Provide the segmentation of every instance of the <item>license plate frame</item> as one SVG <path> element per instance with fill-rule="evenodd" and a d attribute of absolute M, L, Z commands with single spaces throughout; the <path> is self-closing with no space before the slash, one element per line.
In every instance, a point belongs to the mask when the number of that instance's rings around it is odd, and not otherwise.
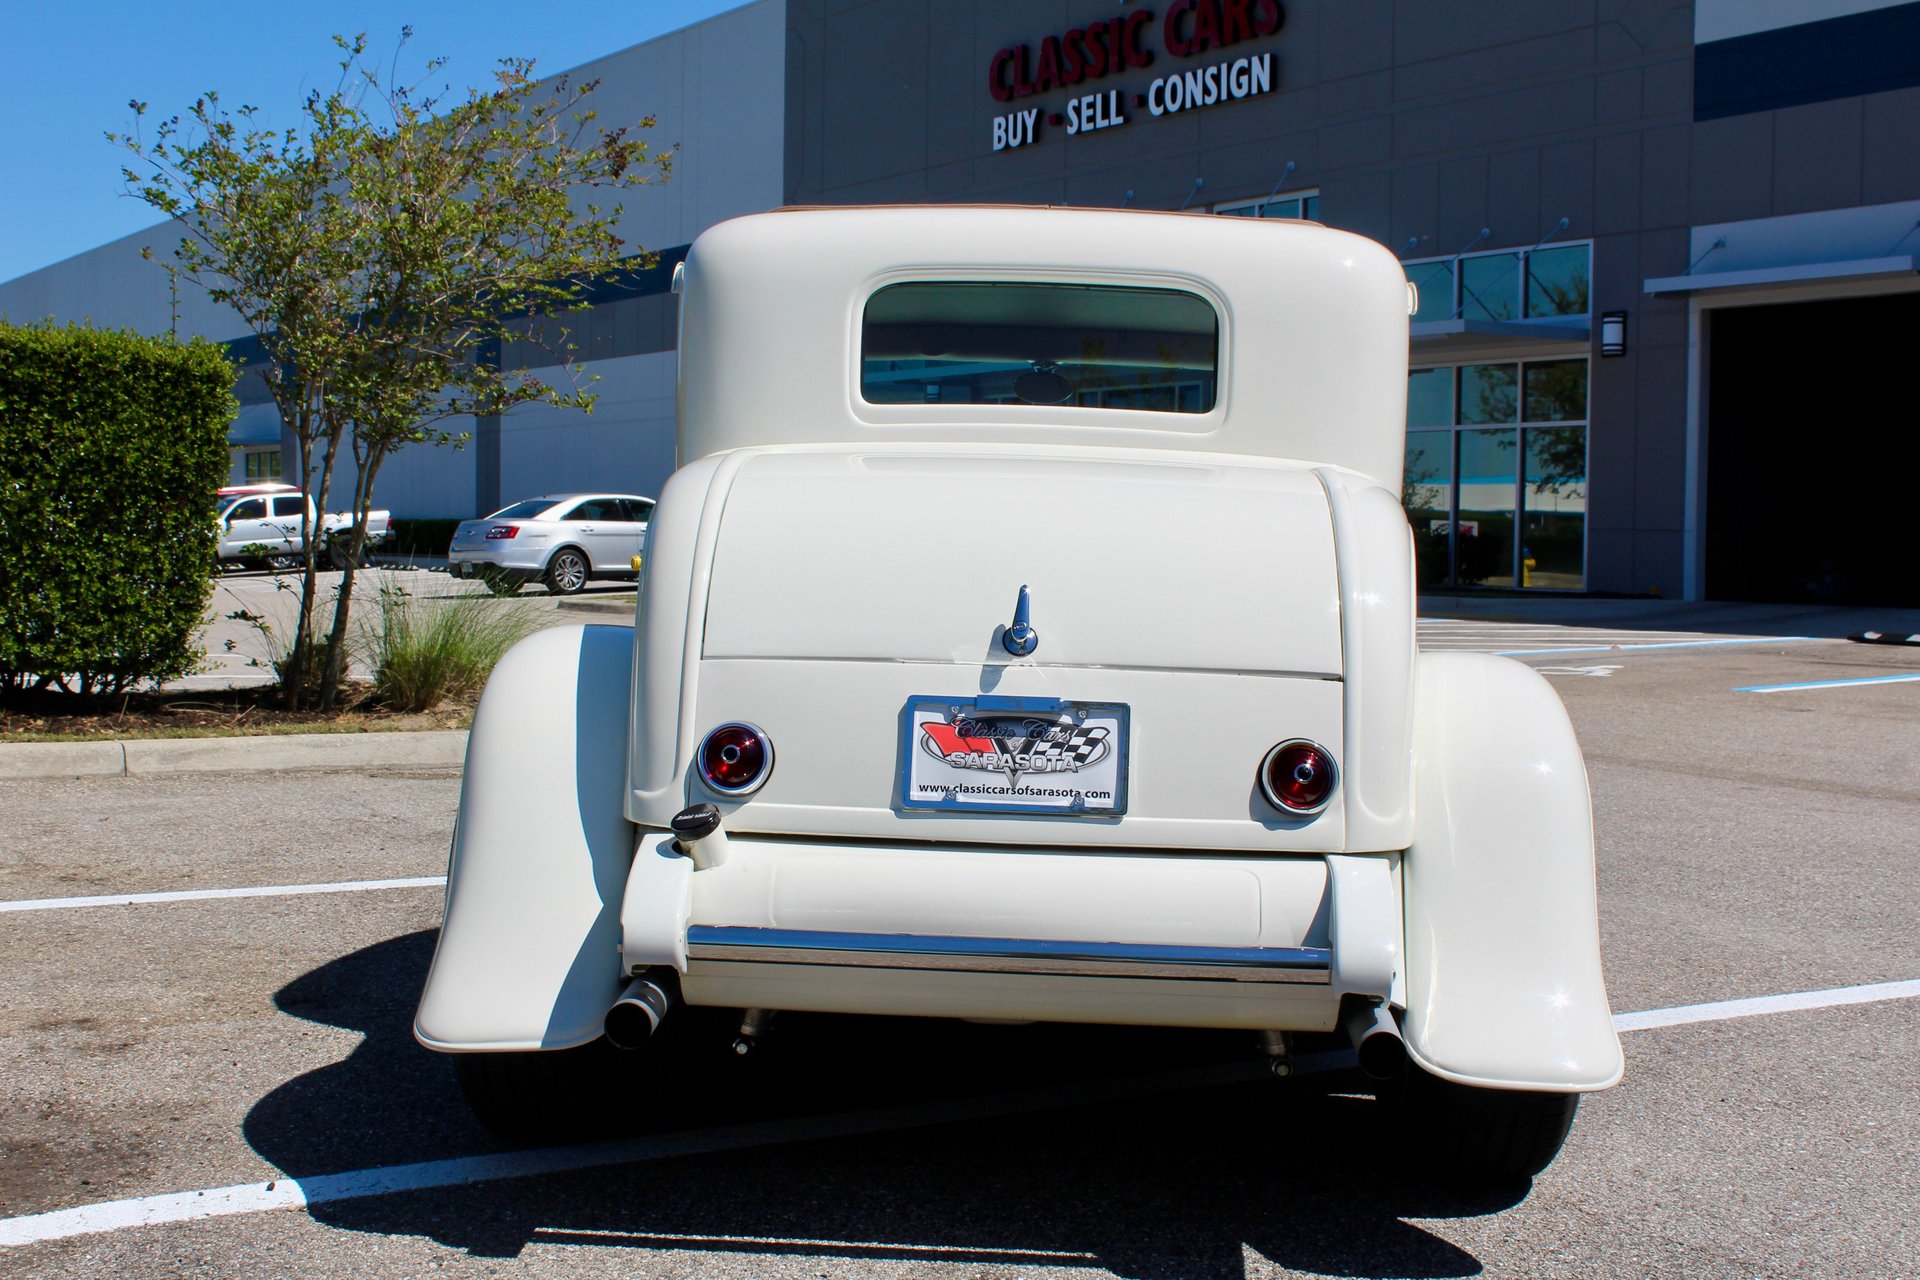
<path fill-rule="evenodd" d="M 1121 817 L 1126 812 L 1131 739 L 1129 707 L 1125 703 L 1042 698 L 924 695 L 910 698 L 903 710 L 898 807 L 906 812 L 971 812 L 1080 819 Z"/>

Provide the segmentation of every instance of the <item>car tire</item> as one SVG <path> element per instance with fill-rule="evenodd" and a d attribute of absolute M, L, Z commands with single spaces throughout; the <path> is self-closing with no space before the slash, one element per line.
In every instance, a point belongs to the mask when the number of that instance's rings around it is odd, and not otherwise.
<path fill-rule="evenodd" d="M 302 567 L 302 557 L 292 553 L 284 553 L 267 557 L 265 564 L 268 570 L 275 573 L 288 572 L 298 569 Z"/>
<path fill-rule="evenodd" d="M 590 564 L 584 553 L 573 547 L 563 547 L 553 555 L 547 566 L 544 576 L 549 592 L 555 595 L 571 595 L 579 593 L 587 583 L 590 573 Z"/>
<path fill-rule="evenodd" d="M 512 1142 L 556 1142 L 580 1138 L 605 1128 L 611 1100 L 619 1096 L 618 1082 L 622 1067 L 616 1051 L 603 1038 L 576 1049 L 524 1052 L 486 1052 L 455 1055 L 455 1065 L 462 1093 L 475 1116 L 489 1132 Z"/>
<path fill-rule="evenodd" d="M 325 549 L 329 565 L 336 570 L 344 570 L 349 566 L 350 554 L 347 544 L 339 538 L 329 539 Z M 356 563 L 356 567 L 365 568 L 370 564 L 364 551 Z"/>
<path fill-rule="evenodd" d="M 1444 1080 L 1413 1067 L 1398 1094 L 1406 1135 L 1437 1177 L 1464 1177 L 1485 1185 L 1506 1185 L 1526 1181 L 1544 1170 L 1558 1154 L 1570 1130 L 1581 1095 L 1574 1093 L 1553 1093 L 1476 1088 Z"/>

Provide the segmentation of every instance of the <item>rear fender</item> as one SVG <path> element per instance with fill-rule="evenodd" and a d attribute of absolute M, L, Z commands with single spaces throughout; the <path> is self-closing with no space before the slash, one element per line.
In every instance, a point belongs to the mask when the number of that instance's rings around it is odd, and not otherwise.
<path fill-rule="evenodd" d="M 1415 833 L 1403 863 L 1407 963 L 1405 1038 L 1411 1057 L 1430 1073 L 1467 1085 L 1557 1092 L 1596 1091 L 1617 1082 L 1624 1066 L 1601 973 L 1590 799 L 1583 760 L 1566 712 L 1548 682 L 1523 664 L 1488 654 L 1421 654 L 1417 680 L 1415 736 Z"/>
<path fill-rule="evenodd" d="M 441 932 L 415 1023 L 415 1036 L 427 1047 L 444 1051 L 559 1049 L 595 1040 L 621 985 L 619 912 L 637 833 L 622 813 L 634 631 L 620 626 L 573 626 L 543 630 L 517 644 L 496 667 L 479 703 L 469 741 Z"/>

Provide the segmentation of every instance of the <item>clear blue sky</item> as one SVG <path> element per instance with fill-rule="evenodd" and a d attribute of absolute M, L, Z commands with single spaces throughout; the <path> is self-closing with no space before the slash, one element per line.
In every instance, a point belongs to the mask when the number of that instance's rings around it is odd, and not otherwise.
<path fill-rule="evenodd" d="M 541 73 L 557 72 L 737 7 L 745 0 L 568 0 L 563 4 L 497 0 L 418 0 L 398 5 L 360 0 L 202 6 L 120 0 L 0 0 L 0 281 L 9 280 L 161 221 L 148 206 L 124 194 L 120 171 L 124 153 L 103 140 L 106 133 L 130 131 L 130 98 L 148 102 L 151 118 L 176 115 L 207 89 L 218 90 L 224 103 L 257 105 L 272 124 L 292 123 L 304 92 L 336 82 L 338 54 L 329 37 L 367 32 L 371 50 L 390 54 L 405 23 L 415 31 L 401 62 L 417 71 L 432 56 L 450 59 L 439 76 L 456 88 L 487 83 L 498 58 L 533 57 Z"/>

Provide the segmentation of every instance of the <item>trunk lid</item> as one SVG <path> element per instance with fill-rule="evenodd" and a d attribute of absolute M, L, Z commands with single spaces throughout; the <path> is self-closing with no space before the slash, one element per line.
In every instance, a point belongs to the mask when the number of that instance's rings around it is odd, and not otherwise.
<path fill-rule="evenodd" d="M 1100 458 L 914 453 L 781 453 L 751 458 L 731 485 L 715 551 L 702 651 L 704 659 L 790 659 L 1122 668 L 1329 677 L 1341 672 L 1340 619 L 1332 528 L 1323 489 L 1308 470 L 1202 462 L 1117 461 L 1107 452 Z M 1030 586 L 1038 644 L 1028 659 L 1016 659 L 998 643 L 1023 585 Z"/>
<path fill-rule="evenodd" d="M 679 745 L 683 768 L 708 728 L 739 720 L 764 728 L 779 759 L 761 790 L 727 805 L 729 830 L 773 834 L 1003 844 L 1324 852 L 1341 849 L 1345 825 L 1339 804 L 1311 819 L 1285 817 L 1260 798 L 1256 771 L 1271 745 L 1298 736 L 1343 750 L 1342 635 L 1332 521 L 1321 482 L 1303 467 L 1137 455 L 895 450 L 811 450 L 750 455 L 725 491 L 704 600 L 692 714 Z M 949 773 L 927 768 L 925 741 L 954 735 L 924 720 L 969 720 L 990 705 L 1053 707 L 1067 728 L 1107 726 L 1106 746 L 1086 753 L 1099 768 L 1069 775 L 1041 770 L 1079 767 L 975 755 Z M 1017 658 L 1000 643 L 1023 585 L 1030 586 L 1036 649 Z M 702 790 L 657 795 L 661 821 Z M 928 804 L 923 780 L 954 786 L 953 803 Z M 1058 798 L 1061 783 L 1086 784 L 1085 806 Z M 1010 800 L 1001 785 L 1051 788 Z M 999 751 L 1040 751 L 1040 739 Z"/>

